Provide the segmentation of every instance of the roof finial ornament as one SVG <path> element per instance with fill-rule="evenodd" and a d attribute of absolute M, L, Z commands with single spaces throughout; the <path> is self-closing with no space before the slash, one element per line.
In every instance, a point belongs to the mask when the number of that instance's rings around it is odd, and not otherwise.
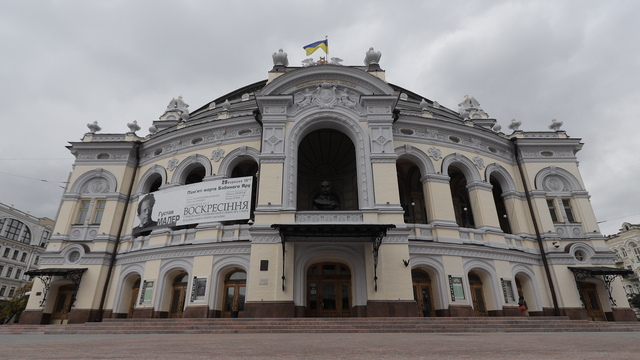
<path fill-rule="evenodd" d="M 516 119 L 512 119 L 510 125 L 508 126 L 511 130 L 515 131 L 519 130 L 520 125 L 521 127 L 522 121 L 517 121 Z"/>
<path fill-rule="evenodd" d="M 556 131 L 559 131 L 563 124 L 563 122 L 561 121 L 557 121 L 556 119 L 552 119 L 552 121 L 550 125 L 549 124 L 549 129 Z"/>
<path fill-rule="evenodd" d="M 103 129 L 99 126 L 97 121 L 92 122 L 94 123 L 88 123 L 87 126 L 89 129 L 91 134 L 95 134 L 98 130 L 99 131 Z"/>
<path fill-rule="evenodd" d="M 273 70 L 283 70 L 289 65 L 288 61 L 288 57 L 287 53 L 282 50 L 284 49 L 279 49 L 278 52 L 274 52 L 272 56 L 274 67 L 273 65 Z"/>
<path fill-rule="evenodd" d="M 128 128 L 129 128 L 131 133 L 135 133 L 137 131 L 141 129 L 141 127 L 137 124 L 137 120 L 135 120 L 131 123 L 127 123 Z"/>
<path fill-rule="evenodd" d="M 366 52 L 364 62 L 364 64 L 368 66 L 368 71 L 375 71 L 382 70 L 379 65 L 379 61 L 380 61 L 382 55 L 380 51 L 375 51 L 373 47 L 369 47 L 371 48 Z"/>

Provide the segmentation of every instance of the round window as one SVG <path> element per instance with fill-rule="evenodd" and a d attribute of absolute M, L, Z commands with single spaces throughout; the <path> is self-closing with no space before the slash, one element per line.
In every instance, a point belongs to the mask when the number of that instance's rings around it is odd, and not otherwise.
<path fill-rule="evenodd" d="M 587 256 L 584 251 L 580 250 L 576 250 L 574 253 L 574 256 L 577 261 L 582 262 L 586 261 L 587 260 Z"/>
<path fill-rule="evenodd" d="M 69 263 L 70 262 L 74 263 L 76 262 L 80 259 L 80 255 L 81 255 L 79 251 L 75 250 L 71 252 L 70 252 L 68 256 Z"/>

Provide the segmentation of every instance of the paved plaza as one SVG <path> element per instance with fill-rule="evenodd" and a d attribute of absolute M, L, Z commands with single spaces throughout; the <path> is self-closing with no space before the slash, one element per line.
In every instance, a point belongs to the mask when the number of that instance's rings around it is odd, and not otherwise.
<path fill-rule="evenodd" d="M 634 359 L 640 358 L 640 332 L 624 332 L 620 333 L 479 333 L 433 334 L 399 333 L 295 334 L 234 334 L 214 335 L 208 334 L 174 335 L 0 335 L 0 353 L 3 359 L 235 359 L 462 359 Z"/>

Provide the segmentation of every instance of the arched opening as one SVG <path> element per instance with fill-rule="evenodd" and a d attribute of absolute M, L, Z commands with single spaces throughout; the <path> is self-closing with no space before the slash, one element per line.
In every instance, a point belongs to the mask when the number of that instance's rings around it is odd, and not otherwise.
<path fill-rule="evenodd" d="M 148 192 L 154 192 L 158 190 L 159 190 L 162 185 L 162 176 L 159 174 L 154 174 L 149 180 L 150 183 Z"/>
<path fill-rule="evenodd" d="M 418 167 L 412 162 L 404 160 L 399 160 L 396 164 L 401 207 L 404 209 L 404 223 L 416 223 L 425 224 L 428 222 L 427 218 L 424 191 L 421 180 L 422 175 Z"/>
<path fill-rule="evenodd" d="M 247 276 L 245 272 L 241 270 L 230 273 L 226 278 L 224 284 L 224 293 L 225 295 L 223 307 L 222 317 L 229 317 L 234 318 L 243 317 L 244 313 L 244 306 L 246 295 L 246 282 Z"/>
<path fill-rule="evenodd" d="M 502 187 L 495 177 L 491 176 L 490 179 L 490 183 L 493 187 L 492 189 L 493 197 L 501 229 L 505 233 L 512 233 L 508 216 L 507 215 L 506 207 L 504 199 L 502 195 L 503 193 Z"/>
<path fill-rule="evenodd" d="M 139 293 L 141 278 L 138 276 L 133 285 L 130 292 L 129 297 L 128 307 L 127 318 L 133 318 Z"/>
<path fill-rule="evenodd" d="M 467 188 L 467 181 L 465 175 L 458 169 L 454 167 L 449 167 L 448 171 L 448 175 L 450 178 L 450 186 L 455 215 L 458 226 L 468 228 L 473 228 L 475 225 L 469 195 Z"/>
<path fill-rule="evenodd" d="M 198 164 L 190 170 L 185 179 L 185 185 L 197 183 L 202 182 L 206 174 L 206 170 L 203 165 L 199 164 Z"/>
<path fill-rule="evenodd" d="M 303 138 L 298 149 L 297 210 L 353 210 L 358 209 L 358 191 L 355 149 L 352 140 L 339 131 L 331 129 L 320 129 L 312 132 Z"/>
<path fill-rule="evenodd" d="M 488 312 L 485 299 L 484 294 L 483 284 L 481 278 L 477 274 L 473 272 L 469 272 L 468 276 L 470 289 L 472 300 L 473 307 L 475 316 L 488 316 Z"/>
<path fill-rule="evenodd" d="M 168 317 L 171 318 L 181 318 L 184 310 L 185 305 L 186 295 L 188 280 L 188 275 L 186 272 L 182 272 L 175 276 L 172 284 L 171 301 Z"/>
<path fill-rule="evenodd" d="M 418 306 L 418 315 L 422 317 L 435 317 L 435 310 L 431 278 L 427 272 L 417 269 L 411 271 L 412 277 L 414 298 Z"/>
<path fill-rule="evenodd" d="M 341 263 L 327 262 L 312 264 L 307 271 L 307 308 L 311 317 L 347 317 L 351 316 L 351 272 L 348 266 Z"/>
<path fill-rule="evenodd" d="M 525 311 L 520 309 L 522 315 L 526 316 L 530 316 L 530 310 L 535 310 L 537 306 L 531 281 L 529 277 L 521 274 L 516 274 L 515 279 L 518 305 L 525 305 Z"/>

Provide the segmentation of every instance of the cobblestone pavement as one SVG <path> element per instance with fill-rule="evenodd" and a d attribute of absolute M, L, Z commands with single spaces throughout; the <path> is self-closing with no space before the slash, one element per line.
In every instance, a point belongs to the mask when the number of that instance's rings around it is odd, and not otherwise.
<path fill-rule="evenodd" d="M 640 359 L 640 333 L 521 333 L 423 334 L 349 333 L 345 334 L 237 334 L 209 335 L 205 334 L 181 335 L 0 335 L 0 359 L 10 359 L 350 359 L 571 359 Z"/>

